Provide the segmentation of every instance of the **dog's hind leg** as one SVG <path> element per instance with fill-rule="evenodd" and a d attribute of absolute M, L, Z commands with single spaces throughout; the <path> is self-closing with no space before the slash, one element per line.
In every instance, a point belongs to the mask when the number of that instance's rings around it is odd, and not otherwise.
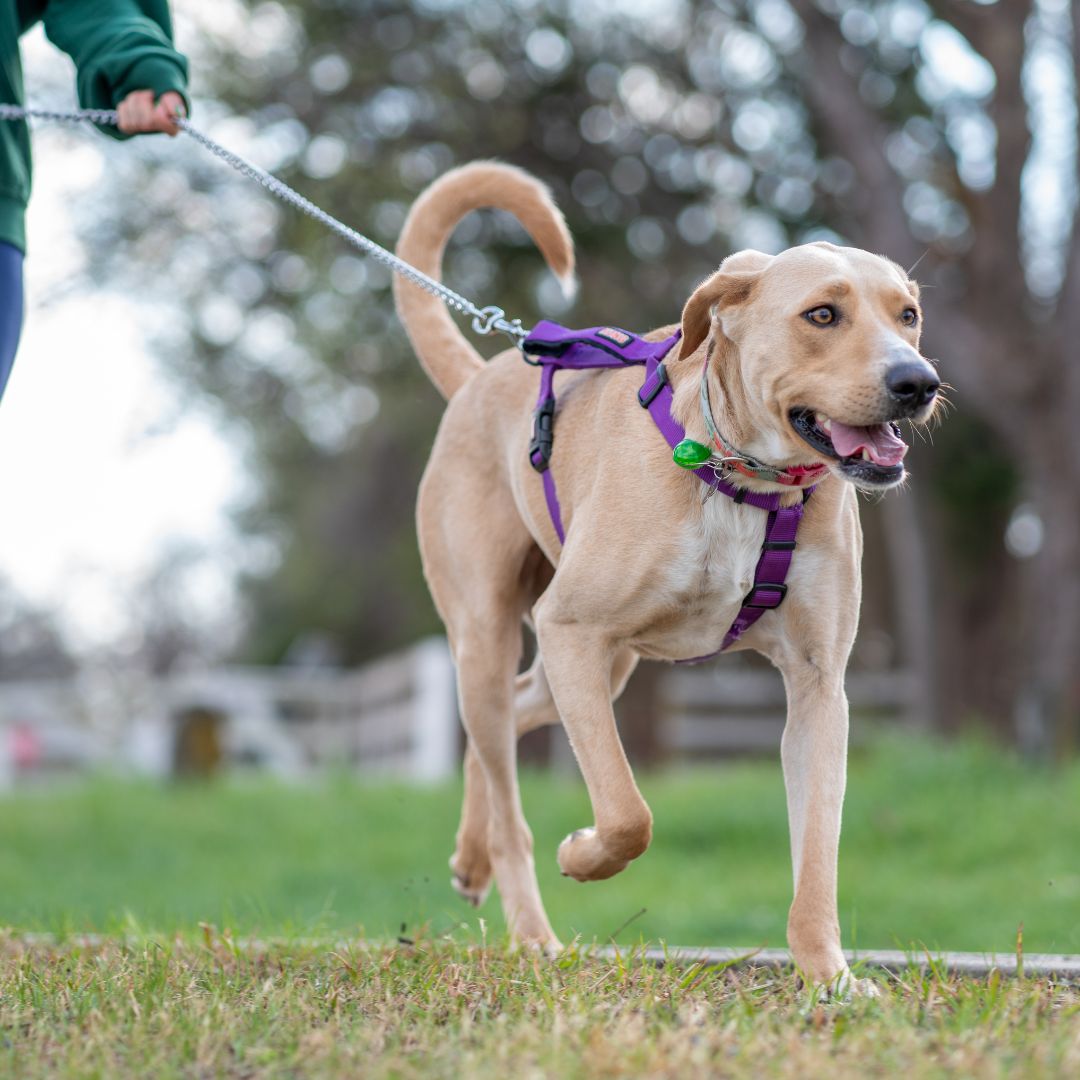
<path fill-rule="evenodd" d="M 532 857 L 532 839 L 521 805 L 516 766 L 517 735 L 513 713 L 514 683 L 522 646 L 522 617 L 528 601 L 521 588 L 521 570 L 534 542 L 499 485 L 476 485 L 467 470 L 451 469 L 447 463 L 461 464 L 453 455 L 436 453 L 420 487 L 418 523 L 425 573 L 435 601 L 446 625 L 456 667 L 460 710 L 469 741 L 466 771 L 472 789 L 482 782 L 490 809 L 483 817 L 470 813 L 468 800 L 454 866 L 455 875 L 472 889 L 481 890 L 488 859 L 498 886 L 511 936 L 517 941 L 553 948 L 558 944 L 542 905 Z"/>
<path fill-rule="evenodd" d="M 598 628 L 558 620 L 545 596 L 537 606 L 537 633 L 551 691 L 586 782 L 593 808 L 594 825 L 571 834 L 560 845 L 558 856 L 563 873 L 580 881 L 603 879 L 614 875 L 646 850 L 651 840 L 652 815 L 637 787 L 617 731 L 612 707 L 611 676 L 619 650 L 613 651 Z"/>
<path fill-rule="evenodd" d="M 449 861 L 452 876 L 451 883 L 455 891 L 473 906 L 480 907 L 486 899 L 492 883 L 492 868 L 488 848 L 488 834 L 489 814 L 486 781 L 481 763 L 470 738 L 466 746 L 463 765 L 464 791 L 461 816 L 453 853 Z"/>
<path fill-rule="evenodd" d="M 517 653 L 506 646 L 520 625 L 517 617 L 504 619 L 488 618 L 472 622 L 466 629 L 455 628 L 454 646 L 462 714 L 469 740 L 472 762 L 468 764 L 473 784 L 482 778 L 489 808 L 486 826 L 486 851 L 499 890 L 508 926 L 514 941 L 557 948 L 558 944 L 541 902 L 532 855 L 532 837 L 521 806 L 516 767 L 517 735 L 512 719 L 513 681 Z M 473 828 L 467 808 L 463 825 Z"/>
<path fill-rule="evenodd" d="M 474 906 L 482 905 L 490 888 L 492 871 L 487 849 L 487 830 L 489 810 L 485 778 L 471 743 L 466 748 L 464 767 L 465 794 L 455 850 L 450 862 L 453 888 Z M 560 719 L 543 665 L 542 655 L 538 652 L 529 669 L 516 677 L 514 695 L 514 717 L 518 737 L 537 728 L 558 723 Z M 638 663 L 639 655 L 625 647 L 616 652 L 611 674 L 611 698 L 617 700 Z"/>
<path fill-rule="evenodd" d="M 466 746 L 464 761 L 464 792 L 461 819 L 456 839 L 455 850 L 450 860 L 453 888 L 467 901 L 477 907 L 482 905 L 490 889 L 492 878 L 492 868 L 488 850 L 488 834 L 490 815 L 486 779 L 471 739 Z M 516 677 L 513 698 L 513 709 L 516 737 L 540 727 L 559 722 L 539 655 L 529 669 Z"/>
<path fill-rule="evenodd" d="M 538 653 L 528 670 L 517 677 L 515 684 L 514 708 L 518 736 L 541 727 L 558 723 L 560 719 L 547 677 L 542 654 Z M 620 697 L 639 660 L 639 655 L 629 648 L 620 648 L 615 653 L 611 669 L 610 686 L 610 699 L 614 702 Z"/>
<path fill-rule="evenodd" d="M 541 655 L 539 651 L 528 669 L 517 676 L 515 681 L 514 708 L 516 727 L 519 736 L 542 727 L 557 723 L 559 718 L 547 679 Z"/>

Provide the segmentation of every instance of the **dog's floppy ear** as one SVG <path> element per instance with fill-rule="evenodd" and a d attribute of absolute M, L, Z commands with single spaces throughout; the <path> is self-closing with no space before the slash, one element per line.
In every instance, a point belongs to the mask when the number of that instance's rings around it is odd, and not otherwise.
<path fill-rule="evenodd" d="M 679 360 L 686 359 L 708 338 L 713 315 L 717 310 L 746 301 L 751 295 L 762 273 L 762 269 L 728 271 L 724 266 L 699 286 L 691 296 L 684 307 L 682 318 L 682 333 Z"/>

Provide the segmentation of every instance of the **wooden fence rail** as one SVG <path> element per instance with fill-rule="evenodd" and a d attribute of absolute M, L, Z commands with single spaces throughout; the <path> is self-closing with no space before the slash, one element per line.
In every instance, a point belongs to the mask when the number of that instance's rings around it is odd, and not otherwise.
<path fill-rule="evenodd" d="M 69 768 L 128 761 L 147 772 L 164 773 L 180 768 L 214 768 L 220 761 L 260 765 L 287 774 L 331 764 L 420 780 L 437 780 L 457 773 L 462 746 L 453 667 L 445 638 L 432 638 L 354 670 L 233 667 L 183 673 L 160 679 L 141 679 L 133 675 L 100 675 L 63 681 L 0 683 L 0 787 L 22 766 L 11 749 L 18 735 L 21 756 L 36 740 L 43 764 Z M 735 657 L 697 668 L 667 668 L 659 681 L 655 750 L 661 759 L 676 761 L 775 752 L 784 728 L 785 695 L 782 680 L 775 670 L 756 668 Z M 873 715 L 903 726 L 918 724 L 919 687 L 910 671 L 851 671 L 846 682 L 854 718 Z M 576 768 L 560 731 L 551 742 L 551 761 Z"/>
<path fill-rule="evenodd" d="M 703 755 L 722 756 L 769 752 L 778 749 L 785 721 L 786 696 L 782 679 L 776 670 L 727 667 L 721 663 L 694 669 L 673 669 L 662 683 L 663 744 L 671 757 L 697 759 Z M 872 672 L 855 670 L 847 675 L 846 690 L 854 719 L 872 715 L 902 726 L 918 726 L 918 685 L 914 673 L 903 670 Z M 858 738 L 858 723 L 853 724 L 853 737 Z"/>
<path fill-rule="evenodd" d="M 290 776 L 313 767 L 339 766 L 427 782 L 456 774 L 461 756 L 453 669 L 445 638 L 432 638 L 356 670 L 236 667 L 187 672 L 159 679 L 146 679 L 130 674 L 100 680 L 0 683 L 0 787 L 20 774 L 78 768 L 107 762 L 157 774 L 186 770 L 205 771 L 224 763 L 256 765 Z"/>

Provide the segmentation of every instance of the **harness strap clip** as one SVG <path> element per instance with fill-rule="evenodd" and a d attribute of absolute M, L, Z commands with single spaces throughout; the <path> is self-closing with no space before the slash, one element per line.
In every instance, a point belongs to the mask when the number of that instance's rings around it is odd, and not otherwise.
<path fill-rule="evenodd" d="M 637 395 L 639 403 L 643 408 L 648 408 L 668 382 L 668 373 L 664 363 L 660 362 L 651 376 L 644 381 Z"/>
<path fill-rule="evenodd" d="M 535 470 L 540 473 L 546 472 L 549 467 L 553 446 L 554 418 L 556 403 L 554 396 L 547 396 L 537 407 L 533 415 L 533 428 L 532 437 L 529 447 L 529 460 Z"/>
<path fill-rule="evenodd" d="M 777 582 L 757 582 L 742 601 L 742 608 L 770 610 L 780 606 L 787 593 L 787 584 Z M 771 596 L 758 596 L 759 591 L 771 593 Z"/>

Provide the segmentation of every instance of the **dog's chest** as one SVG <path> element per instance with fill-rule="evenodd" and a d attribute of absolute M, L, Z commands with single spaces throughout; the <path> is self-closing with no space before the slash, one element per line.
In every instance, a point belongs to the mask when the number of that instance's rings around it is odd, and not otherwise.
<path fill-rule="evenodd" d="M 764 538 L 767 514 L 737 505 L 727 498 L 713 496 L 704 506 L 700 520 L 685 526 L 672 536 L 671 550 L 662 574 L 657 574 L 654 604 L 655 617 L 643 628 L 637 644 L 642 653 L 664 659 L 687 659 L 717 651 L 739 610 L 742 600 L 751 589 Z"/>

